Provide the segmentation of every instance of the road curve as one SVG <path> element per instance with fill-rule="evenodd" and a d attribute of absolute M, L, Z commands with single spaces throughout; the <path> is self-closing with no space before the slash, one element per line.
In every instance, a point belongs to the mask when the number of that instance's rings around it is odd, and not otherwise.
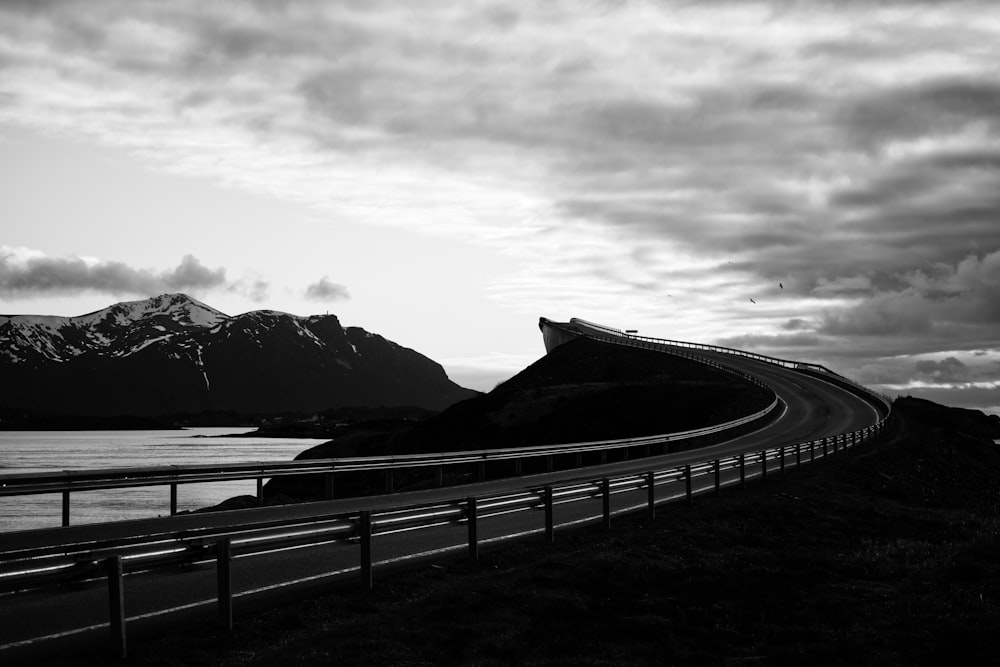
<path fill-rule="evenodd" d="M 28 531 L 0 536 L 0 552 L 47 545 L 114 540 L 130 536 L 164 532 L 176 534 L 205 528 L 232 527 L 269 520 L 306 519 L 312 516 L 382 510 L 467 497 L 486 497 L 583 477 L 592 478 L 691 464 L 722 456 L 833 436 L 870 426 L 884 416 L 885 408 L 877 400 L 868 401 L 820 377 L 748 358 L 699 349 L 698 354 L 758 377 L 773 389 L 783 405 L 779 416 L 758 430 L 709 447 L 598 466 L 430 490 L 284 506 L 97 525 Z M 64 643 L 98 643 L 107 637 L 107 591 L 102 579 L 57 590 L 5 595 L 0 610 L 0 662 Z M 238 610 L 275 596 L 356 576 L 358 565 L 357 541 L 347 540 L 236 559 L 232 567 Z M 210 562 L 181 568 L 132 574 L 126 578 L 126 609 L 130 628 L 151 631 L 182 616 L 214 616 L 215 572 Z M 378 567 L 384 568 L 459 553 L 466 547 L 465 529 L 454 524 L 416 531 L 378 534 L 373 548 Z M 496 515 L 482 521 L 481 537 L 487 544 L 541 533 L 543 518 L 538 510 Z M 559 507 L 559 527 L 595 520 L 595 507 L 584 502 Z M 624 494 L 614 502 L 620 511 L 635 500 Z M 676 496 L 681 490 L 665 486 L 660 501 Z M 692 350 L 664 346 L 664 351 L 690 354 Z"/>

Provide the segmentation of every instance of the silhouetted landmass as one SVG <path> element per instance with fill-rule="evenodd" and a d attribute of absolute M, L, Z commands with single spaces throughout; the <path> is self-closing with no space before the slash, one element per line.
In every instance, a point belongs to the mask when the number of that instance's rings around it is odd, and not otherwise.
<path fill-rule="evenodd" d="M 631 437 L 694 429 L 734 419 L 767 407 L 774 395 L 730 374 L 681 357 L 579 338 L 560 346 L 486 395 L 463 401 L 427 419 L 405 423 L 387 420 L 350 423 L 331 441 L 302 452 L 297 459 L 473 450 Z M 267 483 L 265 491 L 267 497 L 314 499 L 323 495 L 322 476 L 278 477 Z M 337 481 L 338 496 L 378 493 L 384 488 L 380 473 L 351 475 Z M 396 475 L 397 489 L 418 488 L 429 483 L 428 474 L 402 472 Z"/>
<path fill-rule="evenodd" d="M 237 618 L 232 636 L 205 624 L 179 629 L 155 641 L 130 643 L 130 665 L 400 664 L 487 665 L 731 664 L 890 665 L 993 664 L 1000 646 L 1000 449 L 992 440 L 1000 437 L 999 419 L 906 397 L 895 402 L 892 433 L 884 441 L 747 488 L 662 507 L 654 521 L 640 516 L 616 520 L 611 533 L 595 528 L 560 532 L 554 545 L 536 541 L 484 552 L 477 564 L 460 558 L 440 565 L 392 573 L 378 572 L 373 594 L 349 587 Z M 57 664 L 119 664 L 87 657 Z"/>
<path fill-rule="evenodd" d="M 126 302 L 80 317 L 0 315 L 0 406 L 42 417 L 71 415 L 110 417 L 117 415 L 160 416 L 209 412 L 232 412 L 255 415 L 297 412 L 309 414 L 342 406 L 416 406 L 436 411 L 479 393 L 454 384 L 439 364 L 419 353 L 357 327 L 343 327 L 335 315 L 296 316 L 274 311 L 257 311 L 229 317 L 183 294 L 169 294 L 142 301 Z"/>

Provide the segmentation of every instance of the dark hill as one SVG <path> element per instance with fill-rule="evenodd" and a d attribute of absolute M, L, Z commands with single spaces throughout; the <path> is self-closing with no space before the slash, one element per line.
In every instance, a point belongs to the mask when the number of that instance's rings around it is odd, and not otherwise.
<path fill-rule="evenodd" d="M 769 392 L 700 363 L 662 353 L 619 346 L 580 338 L 560 346 L 487 394 L 461 402 L 428 419 L 412 424 L 368 423 L 299 455 L 299 459 L 486 449 L 641 436 L 692 429 L 724 422 L 765 408 L 773 398 Z M 277 478 L 268 483 L 267 493 L 308 498 L 318 496 L 322 487 L 319 477 Z M 365 492 L 360 488 L 339 486 L 338 493 Z"/>

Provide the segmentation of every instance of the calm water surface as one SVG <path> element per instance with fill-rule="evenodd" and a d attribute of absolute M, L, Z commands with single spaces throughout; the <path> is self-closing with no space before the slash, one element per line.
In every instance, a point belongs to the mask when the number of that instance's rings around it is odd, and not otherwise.
<path fill-rule="evenodd" d="M 193 428 L 178 430 L 44 431 L 0 431 L 0 474 L 166 465 L 181 465 L 290 460 L 305 449 L 327 440 L 278 438 L 216 437 L 249 432 L 249 427 Z M 169 514 L 169 485 L 80 492 L 71 495 L 71 525 L 153 517 Z M 61 494 L 0 497 L 0 531 L 6 531 L 59 526 L 61 522 Z M 178 489 L 178 512 L 212 505 L 232 496 L 257 493 L 255 480 L 180 485 Z"/>

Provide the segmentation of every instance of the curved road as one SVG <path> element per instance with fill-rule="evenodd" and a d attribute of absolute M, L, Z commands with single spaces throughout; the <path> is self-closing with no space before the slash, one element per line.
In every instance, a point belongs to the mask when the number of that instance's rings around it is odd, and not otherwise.
<path fill-rule="evenodd" d="M 696 352 L 759 377 L 773 388 L 786 407 L 779 417 L 759 430 L 725 442 L 684 452 L 556 472 L 424 491 L 201 515 L 186 515 L 131 522 L 30 531 L 0 536 L 3 551 L 29 547 L 216 526 L 234 526 L 247 522 L 386 509 L 470 497 L 491 496 L 583 477 L 592 478 L 692 464 L 719 457 L 842 434 L 874 424 L 882 417 L 877 407 L 832 384 L 815 377 L 743 357 L 700 351 Z M 0 607 L 0 661 L 30 659 L 38 650 L 49 651 L 60 647 L 101 645 L 108 637 L 108 595 L 104 578 L 51 591 L 4 595 Z M 232 569 L 237 612 L 284 595 L 357 577 L 359 552 L 356 540 L 345 540 L 234 559 Z M 154 632 L 181 617 L 215 618 L 215 565 L 210 562 L 179 568 L 132 574 L 125 579 L 125 603 L 129 634 Z M 467 547 L 465 526 L 450 524 L 416 531 L 376 534 L 373 546 L 377 581 L 379 571 L 417 561 L 461 554 Z M 479 535 L 485 547 L 494 542 L 528 537 L 543 532 L 544 514 L 536 509 L 497 515 L 480 514 Z M 601 499 L 555 506 L 557 528 L 600 520 Z M 615 513 L 643 504 L 645 490 L 613 495 Z M 684 494 L 682 481 L 656 487 L 659 503 Z M 727 472 L 726 484 L 736 482 L 733 471 Z M 695 491 L 709 483 L 700 480 Z"/>

